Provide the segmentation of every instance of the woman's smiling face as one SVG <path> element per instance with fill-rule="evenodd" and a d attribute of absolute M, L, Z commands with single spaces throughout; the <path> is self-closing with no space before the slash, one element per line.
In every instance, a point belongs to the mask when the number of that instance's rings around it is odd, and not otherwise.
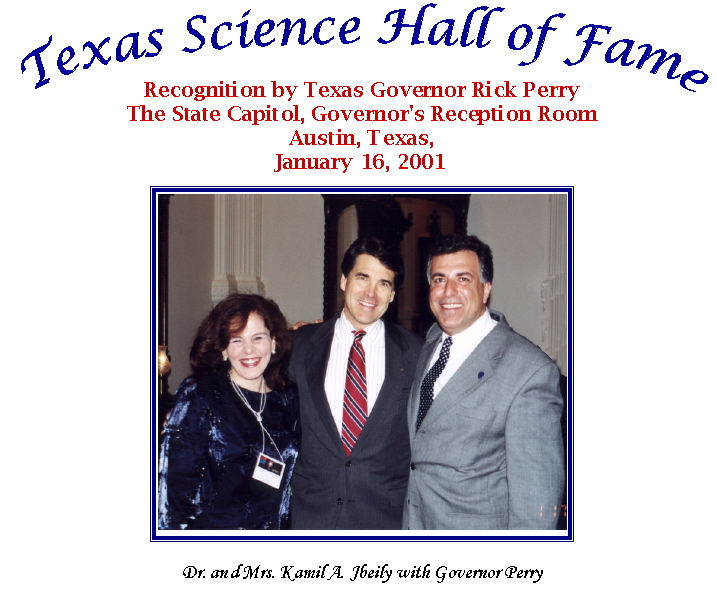
<path fill-rule="evenodd" d="M 242 387 L 254 391 L 259 391 L 263 374 L 271 358 L 271 353 L 275 346 L 274 340 L 271 336 L 261 316 L 256 313 L 250 313 L 245 326 L 241 332 L 230 337 L 229 343 L 223 354 L 230 361 L 232 369 L 231 374 L 234 381 Z"/>

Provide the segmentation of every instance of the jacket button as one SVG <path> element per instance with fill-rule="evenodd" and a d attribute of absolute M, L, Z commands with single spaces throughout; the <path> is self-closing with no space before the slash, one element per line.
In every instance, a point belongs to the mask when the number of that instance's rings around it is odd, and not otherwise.
<path fill-rule="evenodd" d="M 345 465 L 347 466 L 345 467 L 351 467 L 352 463 L 352 461 L 350 460 L 348 460 Z"/>
<path fill-rule="evenodd" d="M 340 497 L 338 498 L 337 499 L 337 504 L 341 505 L 343 503 L 343 499 Z"/>
<path fill-rule="evenodd" d="M 410 469 L 415 471 L 416 467 L 415 463 L 411 463 L 410 465 Z"/>

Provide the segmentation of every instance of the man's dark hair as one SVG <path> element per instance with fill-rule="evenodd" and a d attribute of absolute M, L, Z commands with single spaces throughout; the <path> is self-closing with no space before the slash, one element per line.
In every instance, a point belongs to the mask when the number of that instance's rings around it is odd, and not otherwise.
<path fill-rule="evenodd" d="M 394 272 L 394 282 L 393 289 L 396 290 L 402 283 L 404 276 L 404 268 L 403 261 L 398 248 L 387 245 L 385 241 L 375 237 L 361 237 L 354 241 L 345 253 L 342 261 L 341 268 L 343 276 L 347 277 L 355 266 L 358 255 L 365 254 L 375 257 L 383 266 Z"/>
<path fill-rule="evenodd" d="M 431 278 L 431 263 L 433 258 L 437 256 L 459 252 L 466 250 L 475 252 L 478 257 L 481 272 L 480 279 L 481 283 L 492 283 L 493 279 L 493 261 L 492 252 L 489 246 L 473 235 L 462 235 L 452 234 L 441 237 L 433 246 L 430 251 L 427 267 L 427 272 L 429 283 Z"/>

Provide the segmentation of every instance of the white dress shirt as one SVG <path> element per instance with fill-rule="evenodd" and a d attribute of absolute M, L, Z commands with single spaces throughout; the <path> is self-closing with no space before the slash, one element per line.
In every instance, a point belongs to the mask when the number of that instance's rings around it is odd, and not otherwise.
<path fill-rule="evenodd" d="M 487 308 L 485 312 L 469 327 L 463 331 L 452 336 L 452 343 L 448 361 L 444 369 L 437 379 L 434 385 L 434 399 L 469 356 L 497 324 L 498 322 L 491 317 Z M 440 340 L 436 347 L 428 367 L 430 370 L 438 358 L 443 342 L 449 335 L 443 332 Z"/>
<path fill-rule="evenodd" d="M 354 341 L 353 327 L 343 311 L 336 323 L 324 383 L 326 396 L 338 431 L 341 432 L 343 413 L 343 403 L 348 361 L 351 348 Z M 363 329 L 367 332 L 361 341 L 365 353 L 366 363 L 366 373 L 368 397 L 368 411 L 370 415 L 385 377 L 385 327 L 381 319 Z"/>

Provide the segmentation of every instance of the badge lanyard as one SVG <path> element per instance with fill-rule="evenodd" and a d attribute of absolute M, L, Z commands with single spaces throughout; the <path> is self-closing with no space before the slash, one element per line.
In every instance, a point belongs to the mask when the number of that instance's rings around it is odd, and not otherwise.
<path fill-rule="evenodd" d="M 230 380 L 235 391 L 241 400 L 254 416 L 259 424 L 262 431 L 262 449 L 258 456 L 253 475 L 253 478 L 274 488 L 279 488 L 282 480 L 285 467 L 284 460 L 272 437 L 263 425 L 261 413 L 264 411 L 266 404 L 266 389 L 264 379 L 262 376 L 261 390 L 262 389 L 259 411 L 254 410 L 239 386 L 235 383 L 230 373 Z M 265 454 L 265 435 L 268 437 L 275 450 L 278 454 L 279 460 Z"/>

